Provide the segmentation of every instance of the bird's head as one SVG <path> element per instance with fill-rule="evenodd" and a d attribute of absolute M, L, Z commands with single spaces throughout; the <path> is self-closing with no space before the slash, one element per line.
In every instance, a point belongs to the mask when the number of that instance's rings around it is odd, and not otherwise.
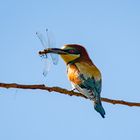
<path fill-rule="evenodd" d="M 74 62 L 81 61 L 89 61 L 91 64 L 92 62 L 90 59 L 86 50 L 83 46 L 76 44 L 66 44 L 68 45 L 64 45 L 61 49 L 57 48 L 49 48 L 45 51 L 48 53 L 52 53 L 59 54 L 65 62 L 67 64 Z"/>

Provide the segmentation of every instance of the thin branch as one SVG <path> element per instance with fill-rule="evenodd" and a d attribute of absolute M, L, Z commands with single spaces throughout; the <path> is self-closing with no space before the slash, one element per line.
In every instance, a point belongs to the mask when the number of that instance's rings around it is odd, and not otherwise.
<path fill-rule="evenodd" d="M 0 83 L 0 87 L 3 88 L 8 88 L 6 89 L 11 88 L 26 89 L 36 89 L 45 90 L 51 92 L 55 91 L 56 92 L 67 95 L 74 96 L 82 97 L 86 99 L 88 98 L 80 93 L 72 91 L 69 91 L 69 90 L 58 87 L 50 87 L 43 85 L 25 85 L 13 83 L 8 84 L 6 83 Z M 121 100 L 117 100 L 105 98 L 102 97 L 101 100 L 108 103 L 114 104 L 118 104 L 130 106 L 140 106 L 140 103 L 133 102 L 129 102 Z"/>

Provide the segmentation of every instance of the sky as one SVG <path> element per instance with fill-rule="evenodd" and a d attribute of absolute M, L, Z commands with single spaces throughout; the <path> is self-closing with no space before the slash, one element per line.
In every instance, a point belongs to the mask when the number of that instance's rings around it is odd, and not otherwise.
<path fill-rule="evenodd" d="M 85 0 L 72 0 L 68 1 L 64 0 L 26 0 L 22 1 L 14 0 L 1 0 L 0 9 L 0 68 L 0 82 L 26 84 L 45 84 L 49 86 L 57 86 L 71 90 L 71 86 L 66 75 L 66 66 L 60 58 L 58 65 L 52 65 L 48 74 L 45 78 L 42 74 L 44 65 L 41 60 L 37 52 L 43 49 L 35 34 L 37 30 L 44 32 L 47 27 L 52 32 L 56 43 L 56 47 L 60 48 L 65 44 L 74 43 L 84 45 L 93 61 L 101 71 L 103 80 L 102 97 L 113 99 L 119 99 L 129 101 L 140 102 L 140 61 L 140 0 Z M 140 138 L 139 128 L 140 124 L 140 107 L 131 107 L 120 105 L 114 105 L 103 102 L 106 113 L 106 118 L 102 119 L 100 115 L 95 111 L 91 102 L 82 98 L 68 96 L 56 93 L 50 93 L 46 91 L 37 90 L 7 89 L 0 88 L 0 140 L 39 140 L 37 139 L 45 140 L 69 140 L 74 139 L 86 140 L 84 139 L 121 140 L 125 139 L 130 140 Z"/>

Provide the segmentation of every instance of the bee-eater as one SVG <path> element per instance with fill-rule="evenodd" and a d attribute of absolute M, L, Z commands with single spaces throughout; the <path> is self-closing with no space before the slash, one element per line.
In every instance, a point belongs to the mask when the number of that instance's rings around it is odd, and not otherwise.
<path fill-rule="evenodd" d="M 94 107 L 96 111 L 100 113 L 103 118 L 105 117 L 105 111 L 102 105 L 100 96 L 101 92 L 102 84 L 101 74 L 99 70 L 92 61 L 89 56 L 86 50 L 83 46 L 76 44 L 66 44 L 68 45 L 64 45 L 61 49 L 57 48 L 49 48 L 47 51 L 47 53 L 52 53 L 59 54 L 62 58 L 66 64 L 67 68 L 67 72 L 68 78 L 70 81 L 73 87 L 88 98 L 94 102 Z"/>

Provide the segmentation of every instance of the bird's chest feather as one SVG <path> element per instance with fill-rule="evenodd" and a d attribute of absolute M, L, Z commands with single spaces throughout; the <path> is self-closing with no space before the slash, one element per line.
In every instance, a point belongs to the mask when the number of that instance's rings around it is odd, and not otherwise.
<path fill-rule="evenodd" d="M 80 73 L 80 72 L 76 66 L 77 65 L 72 64 L 70 65 L 68 65 L 67 68 L 67 72 L 68 78 L 72 83 L 77 84 L 81 84 L 81 81 L 79 77 Z"/>

